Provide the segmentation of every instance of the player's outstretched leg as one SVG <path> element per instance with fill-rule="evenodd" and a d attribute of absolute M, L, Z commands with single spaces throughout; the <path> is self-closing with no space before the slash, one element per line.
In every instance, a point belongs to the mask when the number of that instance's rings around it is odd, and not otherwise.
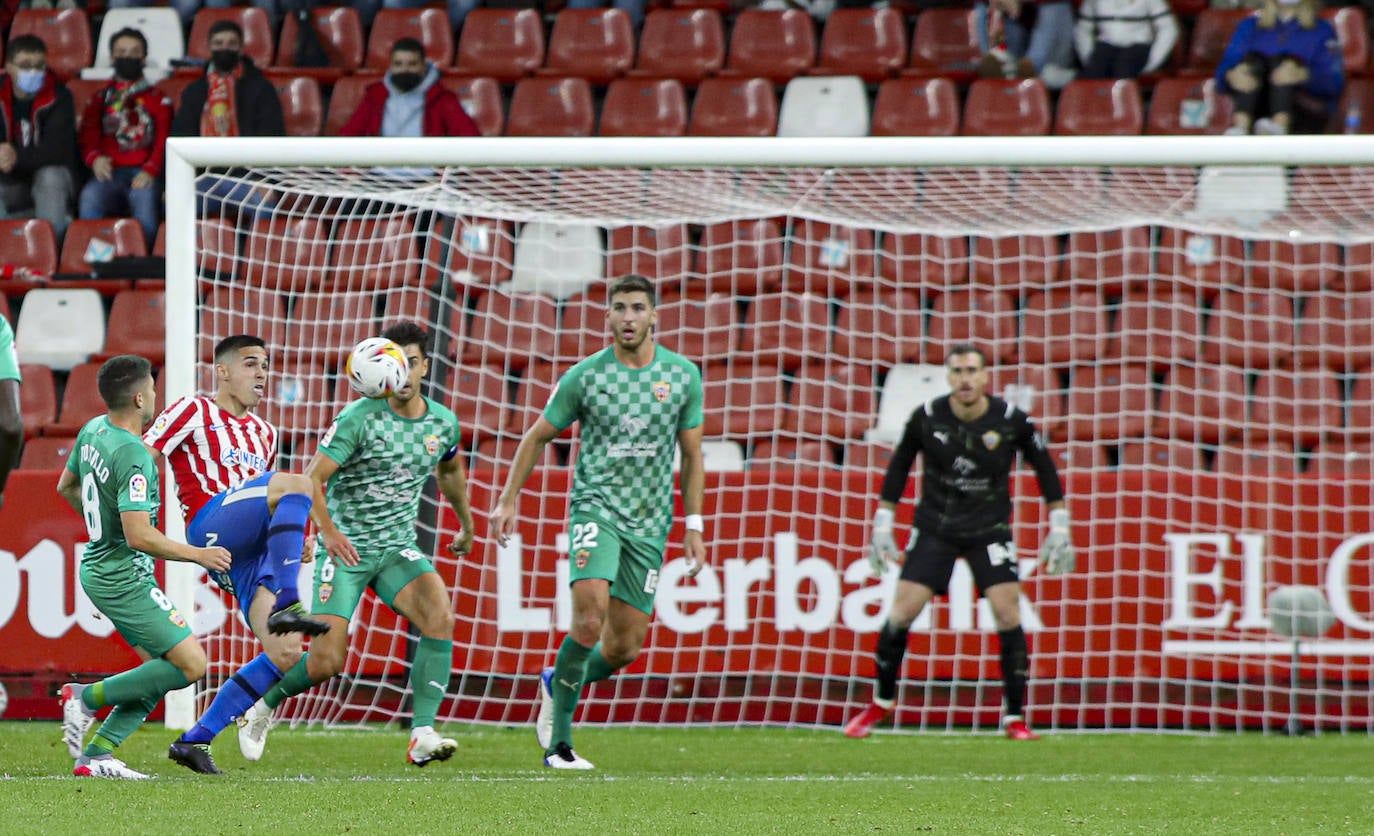
<path fill-rule="evenodd" d="M 109 754 L 92 757 L 82 755 L 78 756 L 72 774 L 77 777 L 92 777 L 131 780 L 145 780 L 151 777 L 130 768 L 121 760 Z"/>
<path fill-rule="evenodd" d="M 456 752 L 457 744 L 454 739 L 441 736 L 431 725 L 413 728 L 407 751 L 407 762 L 422 767 L 434 762 L 447 760 Z"/>
<path fill-rule="evenodd" d="M 536 734 L 538 745 L 545 750 L 549 749 L 552 739 L 554 717 L 553 706 L 552 679 L 554 671 L 553 666 L 543 669 L 538 681 L 540 701 L 536 717 Z"/>
<path fill-rule="evenodd" d="M 178 764 L 200 774 L 222 774 L 215 764 L 211 752 L 210 743 L 195 743 L 178 740 L 169 745 L 168 758 Z"/>
<path fill-rule="evenodd" d="M 310 617 L 298 600 L 297 579 L 304 544 L 305 528 L 312 505 L 309 480 L 305 477 L 293 474 L 276 473 L 272 477 L 273 482 L 283 481 L 291 491 L 281 495 L 268 523 L 267 548 L 267 561 L 277 582 L 277 609 L 269 615 L 266 626 L 272 634 L 300 633 L 309 636 L 321 635 L 329 630 L 329 624 Z"/>
<path fill-rule="evenodd" d="M 63 685 L 60 691 L 60 700 L 63 718 L 62 725 L 63 739 L 72 758 L 81 758 L 85 736 L 94 720 L 95 712 L 85 706 L 81 698 L 81 693 L 88 686 L 76 683 L 68 683 Z"/>
<path fill-rule="evenodd" d="M 556 769 L 571 770 L 593 770 L 595 765 L 576 754 L 569 744 L 560 741 L 550 752 L 546 753 L 543 761 L 545 766 Z"/>
<path fill-rule="evenodd" d="M 259 760 L 264 752 L 267 736 L 274 722 L 273 710 L 260 698 L 255 704 L 248 709 L 236 721 L 238 728 L 238 740 L 241 752 L 246 760 L 253 761 Z"/>

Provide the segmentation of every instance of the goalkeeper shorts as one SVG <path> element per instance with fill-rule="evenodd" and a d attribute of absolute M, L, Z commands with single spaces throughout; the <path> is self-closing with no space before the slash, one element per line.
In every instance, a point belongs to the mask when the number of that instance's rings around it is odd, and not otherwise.
<path fill-rule="evenodd" d="M 900 579 L 925 585 L 938 594 L 946 594 L 956 560 L 962 557 L 968 564 L 980 593 L 995 585 L 1019 581 L 1017 553 L 1008 530 L 1004 529 L 975 538 L 953 540 L 921 532 L 907 552 Z"/>

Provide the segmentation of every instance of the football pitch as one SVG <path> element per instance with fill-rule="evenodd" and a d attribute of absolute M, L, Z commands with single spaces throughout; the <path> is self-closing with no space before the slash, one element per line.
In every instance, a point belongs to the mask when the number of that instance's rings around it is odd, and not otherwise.
<path fill-rule="evenodd" d="M 1364 834 L 1374 832 L 1374 750 L 1366 735 L 1338 736 L 1048 734 L 1039 742 L 1016 743 L 986 734 L 926 735 L 877 734 L 865 741 L 850 741 L 835 730 L 580 727 L 577 750 L 598 765 L 593 773 L 564 773 L 544 769 L 530 728 L 443 727 L 461 743 L 455 759 L 420 770 L 404 763 L 405 732 L 397 727 L 330 731 L 276 728 L 261 762 L 249 763 L 241 758 L 232 729 L 218 738 L 214 752 L 225 776 L 196 776 L 165 759 L 166 746 L 175 735 L 158 725 L 145 726 L 120 751 L 127 763 L 156 777 L 143 783 L 74 778 L 57 723 L 0 722 L 0 833 L 72 832 L 457 833 L 509 832 L 711 834 L 905 832 L 1027 834 L 1107 833 Z"/>

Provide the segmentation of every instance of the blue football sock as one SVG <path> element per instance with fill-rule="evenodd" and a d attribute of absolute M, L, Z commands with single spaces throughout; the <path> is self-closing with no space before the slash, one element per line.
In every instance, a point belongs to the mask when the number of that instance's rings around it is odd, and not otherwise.
<path fill-rule="evenodd" d="M 192 743 L 210 743 L 231 721 L 240 716 L 268 691 L 282 676 L 281 672 L 265 653 L 261 653 L 235 673 L 222 686 L 214 700 L 192 729 L 182 735 L 181 740 Z"/>
<path fill-rule="evenodd" d="M 276 595 L 276 609 L 280 610 L 298 602 L 298 575 L 304 543 L 306 523 L 312 506 L 312 499 L 308 494 L 283 494 L 269 523 L 267 542 L 267 557 L 271 570 L 279 585 Z"/>

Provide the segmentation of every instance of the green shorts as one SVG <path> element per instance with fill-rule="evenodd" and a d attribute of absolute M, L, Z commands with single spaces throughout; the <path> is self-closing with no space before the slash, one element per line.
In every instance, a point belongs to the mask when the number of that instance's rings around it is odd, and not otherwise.
<path fill-rule="evenodd" d="M 370 586 L 385 604 L 394 610 L 393 600 L 403 588 L 417 577 L 436 570 L 427 556 L 413 545 L 384 551 L 377 556 L 363 555 L 358 565 L 349 567 L 336 562 L 326 555 L 316 561 L 314 595 L 311 613 L 315 615 L 334 615 L 350 620 L 365 590 Z M 321 548 L 317 551 L 323 555 L 325 551 Z"/>
<path fill-rule="evenodd" d="M 569 542 L 570 582 L 587 579 L 602 579 L 610 581 L 610 595 L 648 614 L 652 613 L 667 538 L 646 538 L 626 534 L 597 514 L 575 510 L 571 515 L 571 537 Z"/>
<path fill-rule="evenodd" d="M 141 648 L 154 657 L 161 657 L 192 633 L 187 621 L 151 577 L 132 575 L 125 581 L 95 580 L 82 571 L 81 576 L 82 586 L 89 598 L 105 617 L 109 618 L 122 638 L 131 646 Z"/>

